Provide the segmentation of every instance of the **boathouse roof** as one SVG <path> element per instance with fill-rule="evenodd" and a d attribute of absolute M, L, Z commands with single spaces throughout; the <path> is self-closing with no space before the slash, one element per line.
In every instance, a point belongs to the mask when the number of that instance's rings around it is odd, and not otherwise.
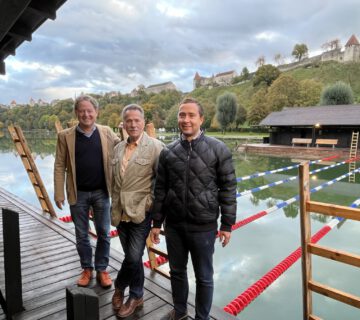
<path fill-rule="evenodd" d="M 32 33 L 34 32 L 48 19 L 54 20 L 56 17 L 56 12 L 59 8 L 67 0 L 18 0 L 16 1 L 0 1 L 0 74 L 5 74 L 5 64 L 4 60 L 10 55 L 15 55 L 15 50 L 25 41 L 32 41 Z"/>
<path fill-rule="evenodd" d="M 336 126 L 354 126 L 352 125 L 360 126 L 360 105 L 334 105 L 330 106 L 297 107 L 287 108 L 277 112 L 273 112 L 260 122 L 260 126 L 312 126 L 316 124 Z"/>

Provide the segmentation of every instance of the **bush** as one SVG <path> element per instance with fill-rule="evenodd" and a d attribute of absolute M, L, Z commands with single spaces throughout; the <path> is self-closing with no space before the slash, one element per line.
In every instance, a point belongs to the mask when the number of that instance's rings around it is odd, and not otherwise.
<path fill-rule="evenodd" d="M 344 105 L 351 104 L 354 102 L 354 98 L 352 89 L 351 89 L 350 85 L 343 83 L 345 82 L 338 81 L 333 85 L 326 87 L 322 92 L 320 100 L 320 105 Z"/>

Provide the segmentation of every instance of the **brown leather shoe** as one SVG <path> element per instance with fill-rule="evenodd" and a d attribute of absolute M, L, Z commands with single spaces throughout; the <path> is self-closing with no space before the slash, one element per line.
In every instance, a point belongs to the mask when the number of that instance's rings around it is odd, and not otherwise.
<path fill-rule="evenodd" d="M 188 318 L 187 314 L 181 315 L 180 316 L 176 314 L 176 313 L 175 309 L 172 309 L 168 314 L 168 318 L 166 319 L 171 320 L 183 320 L 188 319 Z"/>
<path fill-rule="evenodd" d="M 114 310 L 117 311 L 122 307 L 124 298 L 124 292 L 117 288 L 115 288 L 115 291 L 112 298 L 112 305 Z"/>
<path fill-rule="evenodd" d="M 83 287 L 87 287 L 89 284 L 92 278 L 92 269 L 90 268 L 84 268 L 82 272 L 80 277 L 77 282 L 77 285 Z"/>
<path fill-rule="evenodd" d="M 127 317 L 134 313 L 135 309 L 143 306 L 143 298 L 136 299 L 134 298 L 128 298 L 128 299 L 125 304 L 123 304 L 117 314 L 118 317 L 123 318 Z"/>
<path fill-rule="evenodd" d="M 97 271 L 97 274 L 96 278 L 99 283 L 100 283 L 101 287 L 106 288 L 107 288 L 111 287 L 112 283 L 112 281 L 108 272 L 104 271 Z"/>

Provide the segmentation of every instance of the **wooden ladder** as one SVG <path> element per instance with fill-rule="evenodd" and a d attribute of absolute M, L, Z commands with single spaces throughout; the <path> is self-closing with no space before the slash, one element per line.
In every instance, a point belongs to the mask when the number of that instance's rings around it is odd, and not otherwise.
<path fill-rule="evenodd" d="M 170 279 L 170 277 L 169 272 L 166 271 L 161 269 L 158 263 L 157 256 L 160 256 L 166 259 L 168 259 L 168 254 L 165 252 L 155 247 L 151 240 L 149 235 L 146 241 L 146 246 L 149 258 L 150 264 L 150 269 L 154 271 L 169 279 Z M 146 125 L 145 130 L 148 135 L 154 138 L 156 138 L 156 134 L 155 129 L 153 123 L 150 123 Z M 162 229 L 161 231 L 161 235 L 165 235 Z M 126 132 L 123 128 L 122 130 L 126 135 Z"/>
<path fill-rule="evenodd" d="M 303 296 L 303 320 L 319 320 L 320 318 L 312 314 L 312 291 L 324 296 L 360 309 L 360 297 L 330 287 L 313 280 L 312 275 L 312 265 L 311 254 L 316 255 L 331 260 L 344 263 L 356 267 L 360 267 L 360 255 L 354 254 L 339 250 L 335 250 L 331 248 L 319 245 L 311 242 L 311 222 L 310 213 L 318 213 L 333 217 L 333 216 L 360 221 L 360 209 L 357 209 L 344 206 L 340 206 L 332 204 L 310 201 L 310 190 L 309 167 L 309 162 L 301 164 L 299 168 L 300 207 L 301 240 L 302 252 L 302 274 Z"/>
<path fill-rule="evenodd" d="M 33 186 L 36 194 L 39 200 L 41 207 L 43 211 L 49 213 L 53 217 L 57 216 L 52 205 L 35 163 L 22 131 L 20 127 L 11 125 L 8 126 L 8 130 L 14 143 L 18 153 L 22 161 L 26 171 Z"/>
<path fill-rule="evenodd" d="M 358 144 L 359 132 L 352 132 L 352 136 L 350 149 L 349 158 L 356 158 L 357 154 Z M 356 161 L 351 161 L 353 162 L 349 162 L 349 172 L 350 172 L 356 169 Z M 355 182 L 356 175 L 354 174 L 356 173 L 353 173 L 349 175 L 349 182 Z"/>

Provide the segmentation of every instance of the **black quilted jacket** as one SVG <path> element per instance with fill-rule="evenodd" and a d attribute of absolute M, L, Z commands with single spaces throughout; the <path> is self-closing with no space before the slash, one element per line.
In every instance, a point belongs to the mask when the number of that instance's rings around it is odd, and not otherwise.
<path fill-rule="evenodd" d="M 208 231 L 217 228 L 217 220 L 221 211 L 221 223 L 220 230 L 231 231 L 231 226 L 235 223 L 236 215 L 236 178 L 231 153 L 224 143 L 214 138 L 205 136 L 203 133 L 190 143 L 186 140 L 180 139 L 170 144 L 162 150 L 159 160 L 155 189 L 155 199 L 153 207 L 153 227 L 160 227 L 165 218 L 168 225 L 173 225 L 181 223 L 185 223 L 195 230 Z"/>

